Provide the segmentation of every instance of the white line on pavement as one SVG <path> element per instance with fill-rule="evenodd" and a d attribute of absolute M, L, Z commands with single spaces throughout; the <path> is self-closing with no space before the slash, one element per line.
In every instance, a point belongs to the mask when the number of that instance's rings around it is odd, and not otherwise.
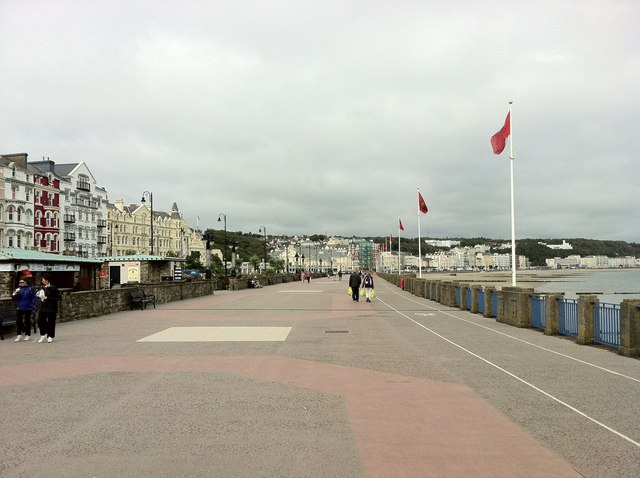
<path fill-rule="evenodd" d="M 514 374 L 485 358 L 456 343 L 413 319 L 382 300 L 378 299 L 383 304 L 395 312 L 436 336 L 456 347 L 471 355 L 524 384 L 574 412 L 603 428 L 625 440 L 639 448 L 640 448 L 640 443 L 597 420 L 574 407 Z"/>

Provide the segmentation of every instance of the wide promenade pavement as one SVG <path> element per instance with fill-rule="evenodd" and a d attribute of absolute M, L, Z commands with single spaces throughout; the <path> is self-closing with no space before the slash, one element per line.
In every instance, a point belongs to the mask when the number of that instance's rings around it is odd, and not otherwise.
<path fill-rule="evenodd" d="M 0 477 L 604 477 L 640 477 L 640 362 L 599 347 L 577 346 L 573 341 L 500 324 L 494 320 L 418 298 L 376 278 L 377 297 L 370 303 L 354 303 L 346 293 L 347 282 L 322 279 L 240 291 L 219 291 L 212 296 L 160 305 L 155 309 L 122 312 L 103 317 L 59 324 L 55 343 L 13 342 L 12 337 L 0 343 L 0 404 L 2 455 Z"/>

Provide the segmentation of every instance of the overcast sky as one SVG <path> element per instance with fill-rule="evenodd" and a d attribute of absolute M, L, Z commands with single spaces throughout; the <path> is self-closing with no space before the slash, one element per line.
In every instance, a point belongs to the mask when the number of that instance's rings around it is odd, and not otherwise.
<path fill-rule="evenodd" d="M 153 192 L 154 209 L 168 211 L 175 201 L 191 226 L 221 228 L 217 215 L 226 213 L 228 230 L 257 233 L 264 224 L 268 234 L 397 235 L 399 216 L 405 226 L 402 237 L 418 237 L 417 187 L 430 209 L 421 219 L 421 237 L 511 237 L 509 150 L 494 156 L 489 139 L 503 124 L 512 99 L 516 238 L 586 238 L 640 241 L 640 4 L 637 0 L 449 1 L 280 0 L 276 1 L 1 0 L 0 7 L 0 153 L 27 152 L 31 161 L 47 157 L 60 164 L 85 161 L 111 202 L 138 203 L 144 190 Z"/>

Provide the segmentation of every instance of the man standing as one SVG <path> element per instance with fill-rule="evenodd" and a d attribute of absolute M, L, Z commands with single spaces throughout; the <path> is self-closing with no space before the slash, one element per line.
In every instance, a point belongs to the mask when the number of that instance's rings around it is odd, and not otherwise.
<path fill-rule="evenodd" d="M 361 281 L 361 277 L 358 271 L 354 270 L 350 276 L 349 282 L 349 286 L 352 290 L 352 297 L 353 301 L 358 302 L 359 300 L 359 292 Z"/>
<path fill-rule="evenodd" d="M 42 302 L 40 308 L 40 330 L 41 336 L 38 342 L 41 343 L 45 341 L 51 343 L 55 337 L 55 325 L 58 308 L 58 303 L 60 296 L 58 288 L 54 285 L 50 283 L 50 276 L 46 272 L 42 277 L 42 284 L 43 288 L 39 291 L 38 295 Z"/>

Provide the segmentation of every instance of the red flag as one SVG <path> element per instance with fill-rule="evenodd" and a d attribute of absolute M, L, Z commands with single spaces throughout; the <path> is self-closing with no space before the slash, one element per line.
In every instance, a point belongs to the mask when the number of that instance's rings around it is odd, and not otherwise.
<path fill-rule="evenodd" d="M 404 227 L 401 221 L 401 219 L 399 219 L 399 229 L 402 231 L 404 231 Z"/>
<path fill-rule="evenodd" d="M 421 213 L 425 214 L 428 212 L 428 208 L 420 192 L 419 194 L 419 209 Z"/>
<path fill-rule="evenodd" d="M 502 128 L 496 133 L 491 137 L 491 143 L 494 154 L 501 154 L 504 149 L 506 144 L 506 140 L 510 134 L 510 111 L 507 115 L 505 122 Z"/>

